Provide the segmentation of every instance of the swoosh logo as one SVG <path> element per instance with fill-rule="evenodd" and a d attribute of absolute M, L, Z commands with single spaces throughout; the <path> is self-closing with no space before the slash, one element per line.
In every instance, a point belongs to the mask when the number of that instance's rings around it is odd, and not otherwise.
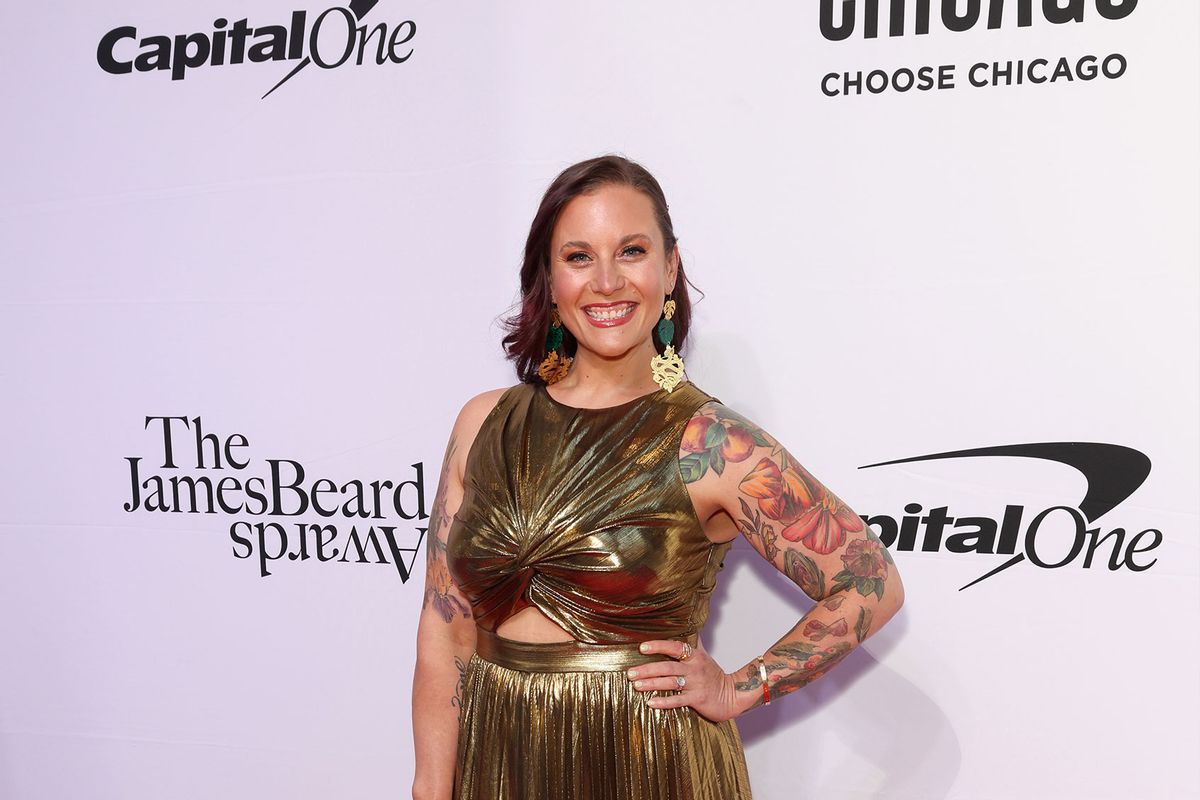
<path fill-rule="evenodd" d="M 1077 506 L 1088 522 L 1093 522 L 1121 503 L 1142 485 L 1150 473 L 1152 463 L 1146 455 L 1132 448 L 1108 443 L 1086 442 L 1042 442 L 994 446 L 922 455 L 859 466 L 859 469 L 914 462 L 973 457 L 1024 457 L 1052 461 L 1073 467 L 1085 477 L 1087 490 Z M 962 587 L 960 591 L 1026 559 L 1024 553 L 1019 553 L 991 571 Z"/>
<path fill-rule="evenodd" d="M 361 21 L 366 14 L 378 3 L 378 0 L 351 0 L 347 7 L 354 16 L 356 20 Z M 259 99 L 264 99 L 289 80 L 299 72 L 311 63 L 311 57 L 306 56 L 303 60 L 266 93 Z"/>

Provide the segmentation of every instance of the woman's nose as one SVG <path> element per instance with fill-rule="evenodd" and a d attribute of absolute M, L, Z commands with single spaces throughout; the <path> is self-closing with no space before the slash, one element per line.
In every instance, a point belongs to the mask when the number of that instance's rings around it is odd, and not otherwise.
<path fill-rule="evenodd" d="M 600 258 L 597 262 L 594 282 L 596 291 L 603 294 L 609 294 L 621 288 L 623 282 L 623 278 L 615 261 L 610 258 Z"/>

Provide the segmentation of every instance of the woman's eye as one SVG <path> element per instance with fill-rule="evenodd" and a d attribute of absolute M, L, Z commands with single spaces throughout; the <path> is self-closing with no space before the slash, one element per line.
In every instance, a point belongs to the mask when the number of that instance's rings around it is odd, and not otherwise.
<path fill-rule="evenodd" d="M 642 247 L 637 245 L 629 245 L 621 251 L 623 256 L 635 256 L 645 254 L 646 250 Z M 570 263 L 581 263 L 589 258 L 587 253 L 580 251 L 567 256 L 564 260 Z"/>

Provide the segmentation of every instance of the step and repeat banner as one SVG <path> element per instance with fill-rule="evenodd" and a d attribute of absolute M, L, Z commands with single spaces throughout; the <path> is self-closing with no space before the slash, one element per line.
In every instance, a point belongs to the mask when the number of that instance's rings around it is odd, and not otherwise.
<path fill-rule="evenodd" d="M 16 4 L 4 12 L 0 320 L 0 797 L 16 800 L 160 800 L 164 798 L 389 798 L 409 796 L 413 771 L 411 689 L 428 520 L 449 427 L 468 397 L 517 380 L 501 352 L 499 319 L 513 308 L 521 248 L 541 192 L 565 165 L 608 152 L 644 163 L 664 185 L 698 305 L 687 361 L 690 379 L 767 429 L 873 526 L 892 551 L 908 592 L 900 615 L 821 680 L 739 720 L 756 798 L 1184 798 L 1200 794 L 1200 557 L 1199 7 L 1183 0 L 879 0 L 647 3 L 212 0 L 184 3 Z M 785 634 L 811 603 L 739 539 L 726 560 L 703 641 L 727 669 L 738 668 Z"/>

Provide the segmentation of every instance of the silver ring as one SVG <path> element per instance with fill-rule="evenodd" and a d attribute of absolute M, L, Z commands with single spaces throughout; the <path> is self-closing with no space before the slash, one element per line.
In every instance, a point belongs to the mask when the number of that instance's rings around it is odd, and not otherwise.
<path fill-rule="evenodd" d="M 681 675 L 676 676 L 676 681 L 677 685 L 681 690 L 686 684 L 686 678 Z"/>
<path fill-rule="evenodd" d="M 694 651 L 692 647 L 688 642 L 683 642 L 684 650 L 682 655 L 679 660 L 684 661 L 688 660 L 692 655 Z"/>

